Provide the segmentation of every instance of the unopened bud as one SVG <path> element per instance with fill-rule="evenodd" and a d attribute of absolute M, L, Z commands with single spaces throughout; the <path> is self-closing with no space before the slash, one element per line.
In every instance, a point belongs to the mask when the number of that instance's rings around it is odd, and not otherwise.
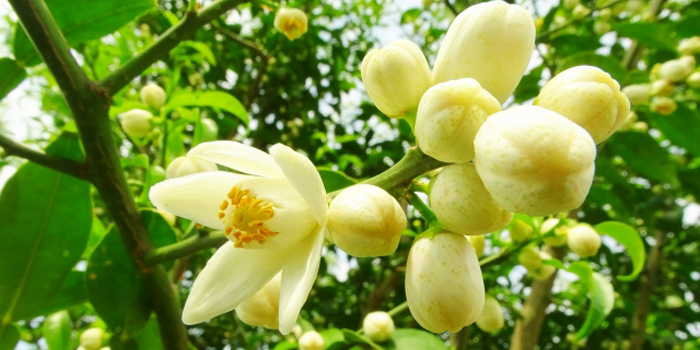
<path fill-rule="evenodd" d="M 644 1 L 640 0 L 627 0 L 626 10 L 632 14 L 637 14 L 641 13 L 645 6 Z"/>
<path fill-rule="evenodd" d="M 139 109 L 133 109 L 122 114 L 120 120 L 122 128 L 126 134 L 132 137 L 145 137 L 150 132 L 151 128 L 150 120 L 152 116 L 151 112 Z"/>
<path fill-rule="evenodd" d="M 608 20 L 612 17 L 612 11 L 610 8 L 606 8 L 599 11 L 598 16 L 599 19 Z"/>
<path fill-rule="evenodd" d="M 591 10 L 585 6 L 580 4 L 579 3 L 574 9 L 572 13 L 573 17 L 577 19 L 582 19 L 586 17 L 590 14 Z"/>
<path fill-rule="evenodd" d="M 175 159 L 169 164 L 166 170 L 166 177 L 167 179 L 185 176 L 192 174 L 210 171 L 215 171 L 218 169 L 215 163 L 196 156 L 189 156 L 182 156 Z"/>
<path fill-rule="evenodd" d="M 564 245 L 567 243 L 568 227 L 564 226 L 555 228 L 553 232 L 555 236 L 551 236 L 543 239 L 543 241 L 546 245 L 554 247 L 559 247 Z"/>
<path fill-rule="evenodd" d="M 379 342 L 384 342 L 393 336 L 395 328 L 394 322 L 389 314 L 381 311 L 373 312 L 366 315 L 363 321 L 363 331 L 372 341 Z"/>
<path fill-rule="evenodd" d="M 475 321 L 482 312 L 484 304 L 484 285 L 478 260 L 474 251 L 467 239 L 462 235 L 447 232 L 443 232 L 432 237 L 425 237 L 417 239 L 410 250 L 406 270 L 406 294 L 408 305 L 412 315 L 423 328 L 435 333 L 441 333 L 447 331 L 456 332 Z"/>
<path fill-rule="evenodd" d="M 395 198 L 377 186 L 365 184 L 358 184 L 345 189 L 331 202 L 328 212 L 328 226 L 332 239 L 339 248 L 351 255 L 361 257 L 390 255 L 397 249 L 401 235 L 407 224 L 407 219 L 403 210 Z"/>
<path fill-rule="evenodd" d="M 513 213 L 504 209 L 493 199 L 485 187 L 476 170 L 474 163 L 460 163 L 446 166 L 437 176 L 432 184 L 429 197 L 430 205 L 439 221 L 444 227 L 453 232 L 468 235 L 480 235 L 504 228 L 512 219 Z"/>
<path fill-rule="evenodd" d="M 694 36 L 681 41 L 678 47 L 678 51 L 683 55 L 692 55 L 700 53 L 700 36 Z"/>
<path fill-rule="evenodd" d="M 528 239 L 533 235 L 534 229 L 528 224 L 521 220 L 517 219 L 512 222 L 512 223 L 509 229 L 511 239 L 516 242 L 523 241 Z"/>
<path fill-rule="evenodd" d="M 588 224 L 578 224 L 568 230 L 567 245 L 571 250 L 582 258 L 592 256 L 596 254 L 601 245 L 601 239 L 598 233 Z"/>
<path fill-rule="evenodd" d="M 648 132 L 649 128 L 648 124 L 645 122 L 642 121 L 634 123 L 631 129 L 638 132 L 644 133 Z"/>
<path fill-rule="evenodd" d="M 407 40 L 396 40 L 383 48 L 370 51 L 363 59 L 361 67 L 361 73 L 362 81 L 368 94 L 372 101 L 380 111 L 390 117 L 399 118 L 408 112 L 412 112 L 417 108 L 424 93 L 431 85 L 430 69 L 424 55 L 417 45 Z"/>
<path fill-rule="evenodd" d="M 671 82 L 679 82 L 684 80 L 692 73 L 693 67 L 690 66 L 687 61 L 683 61 L 679 59 L 674 60 L 670 60 L 662 64 L 659 70 L 659 76 L 661 79 L 665 79 Z"/>
<path fill-rule="evenodd" d="M 567 10 L 572 10 L 575 8 L 580 4 L 580 0 L 563 0 L 562 3 L 563 7 Z"/>
<path fill-rule="evenodd" d="M 685 303 L 685 302 L 680 296 L 676 295 L 668 295 L 665 300 L 665 303 L 667 308 L 671 308 L 673 309 L 682 307 Z"/>
<path fill-rule="evenodd" d="M 485 246 L 485 235 L 474 235 L 470 236 L 466 236 L 475 251 L 477 258 L 481 258 L 483 255 L 484 250 Z"/>
<path fill-rule="evenodd" d="M 593 26 L 593 30 L 596 34 L 601 35 L 605 34 L 611 31 L 612 27 L 610 23 L 606 20 L 600 19 L 595 21 Z"/>
<path fill-rule="evenodd" d="M 525 267 L 528 271 L 532 271 L 538 268 L 542 265 L 542 259 L 539 250 L 534 246 L 531 245 L 524 247 L 521 251 L 518 256 L 518 262 Z"/>
<path fill-rule="evenodd" d="M 540 267 L 531 271 L 528 271 L 528 275 L 532 277 L 537 280 L 544 280 L 550 277 L 557 270 L 554 266 L 543 263 Z M 546 252 L 540 252 L 540 256 L 542 260 L 548 260 L 552 259 L 551 255 Z"/>
<path fill-rule="evenodd" d="M 691 88 L 698 89 L 700 88 L 700 72 L 695 72 L 689 76 L 686 81 L 686 82 Z"/>
<path fill-rule="evenodd" d="M 166 92 L 159 86 L 155 84 L 151 83 L 141 88 L 140 93 L 141 101 L 145 104 L 155 109 L 159 109 L 166 104 Z"/>
<path fill-rule="evenodd" d="M 628 98 L 632 105 L 637 105 L 645 103 L 649 100 L 651 92 L 649 84 L 634 84 L 625 87 L 621 90 Z"/>
<path fill-rule="evenodd" d="M 675 90 L 675 86 L 669 81 L 665 79 L 660 79 L 652 82 L 651 87 L 651 94 L 657 96 L 668 96 L 672 95 Z"/>
<path fill-rule="evenodd" d="M 672 113 L 676 110 L 677 106 L 676 102 L 672 98 L 663 96 L 658 96 L 653 99 L 650 105 L 650 109 L 653 111 L 663 115 L 668 115 Z"/>
<path fill-rule="evenodd" d="M 105 332 L 100 328 L 89 328 L 83 332 L 80 336 L 80 345 L 87 350 L 98 350 L 102 345 L 103 337 Z"/>
<path fill-rule="evenodd" d="M 290 40 L 294 40 L 300 37 L 308 31 L 308 19 L 306 13 L 299 9 L 282 7 L 278 11 L 274 20 L 274 27 L 281 32 Z"/>
<path fill-rule="evenodd" d="M 314 331 L 308 331 L 302 335 L 298 342 L 299 350 L 323 350 L 325 341 L 322 336 L 318 332 Z"/>
<path fill-rule="evenodd" d="M 252 326 L 262 326 L 269 329 L 279 329 L 279 302 L 280 296 L 281 274 L 280 272 L 260 290 L 250 298 L 238 305 L 235 309 L 236 315 L 245 323 Z"/>
<path fill-rule="evenodd" d="M 428 155 L 443 162 L 468 162 L 474 159 L 474 148 L 473 141 L 477 132 L 488 116 L 501 110 L 500 103 L 474 79 L 467 78 L 438 83 L 426 91 L 420 101 L 416 118 L 415 131 L 417 142 L 423 152 Z"/>
<path fill-rule="evenodd" d="M 480 317 L 476 320 L 476 324 L 482 331 L 491 333 L 496 332 L 503 328 L 504 324 L 504 318 L 503 311 L 498 301 L 494 298 L 488 295 L 485 299 L 484 307 Z"/>

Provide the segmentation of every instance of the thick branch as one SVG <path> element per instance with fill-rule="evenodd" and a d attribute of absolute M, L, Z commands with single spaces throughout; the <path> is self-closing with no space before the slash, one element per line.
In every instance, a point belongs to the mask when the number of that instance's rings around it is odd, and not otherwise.
<path fill-rule="evenodd" d="M 630 350 L 642 350 L 645 338 L 647 326 L 647 319 L 650 308 L 650 299 L 655 287 L 658 273 L 662 256 L 662 250 L 666 236 L 666 232 L 658 231 L 655 236 L 656 243 L 652 249 L 646 268 L 646 272 L 641 278 L 641 284 L 634 314 L 632 321 L 633 334 L 630 338 Z"/>
<path fill-rule="evenodd" d="M 111 96 L 115 94 L 143 72 L 147 68 L 160 59 L 165 56 L 182 41 L 187 38 L 193 36 L 197 29 L 222 15 L 229 10 L 237 6 L 243 0 L 219 0 L 197 12 L 189 12 L 180 22 L 169 29 L 155 42 L 144 51 L 140 53 L 100 82 L 100 86 Z"/>
<path fill-rule="evenodd" d="M 3 148 L 6 154 L 23 158 L 40 165 L 84 180 L 88 180 L 88 176 L 87 168 L 85 163 L 78 162 L 60 157 L 54 156 L 38 151 L 32 149 L 22 144 L 16 142 L 0 134 L 0 147 Z"/>
<path fill-rule="evenodd" d="M 643 48 L 639 41 L 634 41 L 629 49 L 626 53 L 622 63 L 624 68 L 628 70 L 631 70 L 636 68 L 639 61 L 642 57 L 643 52 Z M 656 18 L 663 8 L 664 0 L 652 0 L 647 11 L 650 15 Z"/>
<path fill-rule="evenodd" d="M 179 242 L 164 247 L 158 248 L 153 251 L 144 258 L 147 264 L 156 264 L 185 257 L 196 253 L 204 249 L 221 247 L 220 246 L 227 241 L 227 239 L 223 232 L 213 232 L 205 236 L 196 235 Z"/>

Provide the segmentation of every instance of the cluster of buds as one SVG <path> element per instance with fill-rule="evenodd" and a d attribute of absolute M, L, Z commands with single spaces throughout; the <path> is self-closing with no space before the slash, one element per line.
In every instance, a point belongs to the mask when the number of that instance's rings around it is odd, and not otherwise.
<path fill-rule="evenodd" d="M 165 92 L 160 86 L 151 83 L 143 87 L 140 91 L 140 98 L 142 103 L 151 110 L 141 109 L 133 109 L 126 112 L 121 115 L 119 121 L 123 130 L 128 136 L 136 138 L 142 138 L 147 136 L 151 133 L 152 127 L 152 121 L 153 115 L 152 110 L 156 111 L 165 105 L 167 96 Z"/>

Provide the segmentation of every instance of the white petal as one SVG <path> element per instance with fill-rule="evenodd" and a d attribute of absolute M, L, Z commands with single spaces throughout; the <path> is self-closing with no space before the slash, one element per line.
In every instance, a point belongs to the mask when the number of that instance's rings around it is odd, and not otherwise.
<path fill-rule="evenodd" d="M 269 177 L 279 177 L 283 176 L 280 167 L 275 162 L 270 155 L 258 149 L 233 141 L 213 141 L 199 144 L 188 152 L 189 156 L 196 156 L 225 166 L 244 173 Z"/>
<path fill-rule="evenodd" d="M 234 247 L 233 242 L 226 242 L 212 257 L 196 278 L 184 307 L 182 319 L 185 324 L 194 324 L 206 321 L 216 316 L 234 309 L 242 302 L 248 299 L 265 286 L 280 270 L 288 258 L 285 251 L 275 249 L 259 250 L 248 250 Z"/>
<path fill-rule="evenodd" d="M 318 272 L 326 227 L 319 227 L 303 241 L 294 247 L 294 253 L 284 265 L 282 272 L 282 281 L 280 290 L 279 319 L 279 329 L 282 334 L 288 334 L 292 329 L 296 322 L 301 309 L 307 298 L 316 278 Z"/>
<path fill-rule="evenodd" d="M 307 202 L 319 225 L 324 221 L 328 207 L 326 196 L 326 192 L 320 175 L 311 161 L 304 156 L 288 147 L 281 144 L 275 144 L 270 149 L 270 154 L 274 160 L 280 167 L 284 175 L 299 193 Z"/>
<path fill-rule="evenodd" d="M 194 174 L 163 181 L 150 188 L 149 196 L 152 203 L 157 208 L 188 219 L 209 227 L 220 230 L 224 228 L 222 221 L 218 218 L 219 207 L 233 186 L 243 180 L 251 178 L 251 176 L 219 171 Z"/>

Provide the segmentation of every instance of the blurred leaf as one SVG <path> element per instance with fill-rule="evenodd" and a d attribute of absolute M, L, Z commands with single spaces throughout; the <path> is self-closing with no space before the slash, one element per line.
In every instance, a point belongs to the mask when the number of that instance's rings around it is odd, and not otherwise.
<path fill-rule="evenodd" d="M 225 92 L 217 91 L 207 91 L 198 96 L 191 93 L 183 93 L 173 96 L 165 107 L 168 111 L 176 108 L 185 106 L 190 107 L 208 107 L 222 110 L 230 113 L 236 116 L 246 124 L 249 122 L 247 112 L 245 108 L 237 98 Z"/>
<path fill-rule="evenodd" d="M 655 113 L 651 113 L 651 119 L 653 127 L 660 130 L 672 143 L 685 149 L 696 156 L 700 156 L 700 142 L 698 142 L 698 135 L 700 135 L 700 115 L 684 104 L 679 103 L 677 108 L 671 115 L 663 115 Z"/>
<path fill-rule="evenodd" d="M 20 339 L 20 335 L 16 327 L 11 324 L 9 324 L 5 327 L 0 328 L 0 350 L 13 350 Z"/>
<path fill-rule="evenodd" d="M 342 332 L 347 342 L 351 343 L 355 343 L 366 344 L 370 346 L 374 349 L 383 350 L 383 347 L 375 343 L 367 337 L 352 330 L 346 329 L 342 329 Z"/>
<path fill-rule="evenodd" d="M 400 23 L 403 24 L 413 22 L 419 17 L 422 12 L 422 9 L 418 8 L 413 8 L 404 12 L 401 16 Z"/>
<path fill-rule="evenodd" d="M 342 189 L 346 187 L 351 186 L 358 183 L 358 181 L 352 178 L 341 172 L 332 170 L 328 168 L 319 167 L 317 170 L 321 176 L 325 188 L 328 193 Z"/>
<path fill-rule="evenodd" d="M 74 271 L 76 270 L 70 272 L 64 283 L 60 288 L 57 295 L 47 301 L 47 302 L 39 311 L 30 317 L 41 315 L 46 315 L 61 310 L 65 309 L 83 302 L 87 301 L 87 294 L 85 284 L 85 273 L 81 271 Z"/>
<path fill-rule="evenodd" d="M 152 316 L 147 323 L 143 330 L 134 336 L 133 339 L 136 343 L 138 345 L 138 349 L 143 350 L 163 350 L 163 344 L 161 339 L 160 332 L 156 316 Z"/>
<path fill-rule="evenodd" d="M 106 233 L 106 229 L 102 223 L 97 217 L 93 217 L 91 229 L 87 245 L 85 250 L 83 254 L 83 258 L 88 259 L 90 255 L 99 244 Z"/>
<path fill-rule="evenodd" d="M 440 338 L 428 332 L 416 329 L 396 329 L 393 338 L 394 344 L 388 345 L 387 344 L 386 349 L 394 349 L 398 350 L 409 349 L 447 350 L 448 348 Z"/>
<path fill-rule="evenodd" d="M 521 103 L 528 100 L 535 98 L 539 93 L 540 89 L 539 82 L 542 77 L 542 72 L 544 68 L 544 65 L 540 65 L 531 71 L 521 79 L 514 92 L 514 99 L 515 103 Z"/>
<path fill-rule="evenodd" d="M 612 57 L 600 55 L 594 52 L 581 52 L 570 56 L 563 60 L 557 68 L 556 73 L 557 74 L 569 68 L 582 65 L 588 65 L 595 66 L 605 71 L 618 81 L 625 81 L 626 75 L 626 71 L 618 60 Z"/>
<path fill-rule="evenodd" d="M 45 339 L 49 349 L 54 350 L 70 350 L 72 326 L 70 316 L 68 312 L 64 310 L 48 315 L 42 326 L 42 334 Z"/>
<path fill-rule="evenodd" d="M 283 350 L 298 349 L 298 345 L 296 343 L 288 341 L 283 341 L 276 345 L 272 350 Z"/>
<path fill-rule="evenodd" d="M 697 180 L 700 179 L 700 169 L 687 169 L 679 172 L 679 176 L 683 189 L 687 191 L 695 196 L 696 200 L 700 199 L 700 181 Z"/>
<path fill-rule="evenodd" d="M 615 134 L 608 143 L 615 154 L 620 156 L 627 164 L 641 175 L 650 179 L 671 184 L 675 186 L 679 183 L 676 167 L 670 157 L 669 153 L 663 148 L 649 135 L 645 133 L 631 132 Z"/>
<path fill-rule="evenodd" d="M 576 335 L 576 341 L 586 338 L 598 327 L 612 310 L 614 302 L 614 291 L 612 286 L 609 281 L 599 274 L 593 271 L 587 262 L 577 261 L 571 264 L 568 270 L 573 273 L 579 276 L 582 284 L 586 287 L 590 301 L 589 309 L 585 321 L 583 325 Z"/>
<path fill-rule="evenodd" d="M 217 140 L 218 136 L 218 126 L 215 121 L 209 118 L 200 118 L 195 124 L 195 129 L 193 139 L 192 146 L 195 146 L 203 142 L 205 142 Z"/>
<path fill-rule="evenodd" d="M 35 314 L 46 302 L 56 295 L 72 268 L 79 260 L 87 242 L 92 219 L 89 183 L 30 162 L 22 166 L 6 183 L 0 195 L 0 275 L 0 318 L 7 320 L 20 320 Z M 46 148 L 46 153 L 76 160 L 82 159 L 82 151 L 76 135 L 64 133 Z"/>
<path fill-rule="evenodd" d="M 332 329 L 327 329 L 320 332 L 319 334 L 323 337 L 324 341 L 324 347 L 328 347 L 335 343 L 345 343 L 345 339 L 342 331 L 335 328 L 330 328 Z"/>
<path fill-rule="evenodd" d="M 2 100 L 5 96 L 22 82 L 27 76 L 26 70 L 19 65 L 18 66 L 17 62 L 9 58 L 0 58 L 0 100 Z"/>
<path fill-rule="evenodd" d="M 591 188 L 586 200 L 586 201 L 595 203 L 601 208 L 606 205 L 610 205 L 610 210 L 605 210 L 612 218 L 619 219 L 626 222 L 631 216 L 630 211 L 620 197 L 613 192 L 602 185 L 595 183 Z"/>
<path fill-rule="evenodd" d="M 700 16 L 697 15 L 693 16 L 688 16 L 679 20 L 676 25 L 674 30 L 679 37 L 685 38 L 697 35 L 700 33 Z"/>
<path fill-rule="evenodd" d="M 595 230 L 602 235 L 608 235 L 624 246 L 630 255 L 633 265 L 633 271 L 629 275 L 623 276 L 618 276 L 617 278 L 623 281 L 631 281 L 635 279 L 643 269 L 646 255 L 644 245 L 641 237 L 637 231 L 632 227 L 623 223 L 614 221 L 606 221 L 595 226 Z"/>
<path fill-rule="evenodd" d="M 206 44 L 202 42 L 194 41 L 183 41 L 178 44 L 181 46 L 189 47 L 199 52 L 211 65 L 216 65 L 216 59 L 210 47 Z"/>
<path fill-rule="evenodd" d="M 625 37 L 643 42 L 645 46 L 655 48 L 662 49 L 675 50 L 673 40 L 669 40 L 672 36 L 672 32 L 666 25 L 655 22 L 637 22 L 633 23 L 622 23 L 613 25 L 613 31 L 616 31 L 620 37 Z"/>
<path fill-rule="evenodd" d="M 46 0 L 45 3 L 69 44 L 73 46 L 88 40 L 98 39 L 117 30 L 140 15 L 155 8 L 157 4 L 154 0 L 122 0 L 118 1 L 110 0 Z M 41 62 L 40 57 L 22 27 L 18 24 L 13 37 L 13 52 L 15 59 L 27 66 L 32 66 Z"/>

